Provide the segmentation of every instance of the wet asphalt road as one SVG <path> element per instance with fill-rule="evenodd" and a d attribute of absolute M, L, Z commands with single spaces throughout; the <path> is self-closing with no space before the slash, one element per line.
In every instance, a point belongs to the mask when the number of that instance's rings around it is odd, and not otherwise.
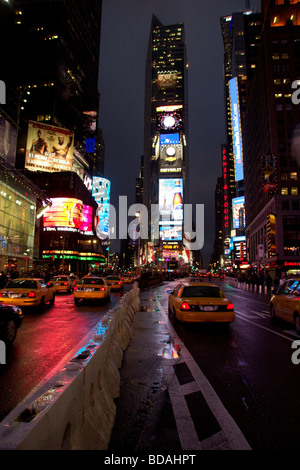
<path fill-rule="evenodd" d="M 80 348 L 80 343 L 85 342 L 85 338 L 101 319 L 103 315 L 119 301 L 122 293 L 112 291 L 110 302 L 74 306 L 73 294 L 57 293 L 54 307 L 47 306 L 41 311 L 24 311 L 23 324 L 17 333 L 17 337 L 11 348 L 7 350 L 6 365 L 0 365 L 0 421 L 34 389 L 47 375 L 67 362 Z M 125 286 L 124 291 L 128 290 L 130 286 Z"/>
<path fill-rule="evenodd" d="M 153 344 L 151 339 L 140 349 L 138 339 L 144 332 L 141 314 L 137 323 L 134 318 L 133 328 L 135 332 L 130 345 L 124 356 L 123 365 L 121 369 L 121 394 L 117 402 L 118 410 L 109 450 L 127 455 L 131 452 L 140 451 L 154 452 L 167 451 L 174 452 L 182 446 L 176 431 L 180 428 L 180 422 L 176 422 L 176 414 L 181 414 L 181 410 L 172 408 L 169 391 L 169 386 L 163 371 L 168 358 L 162 354 L 163 346 L 167 346 L 168 338 L 168 321 L 172 326 L 176 333 L 175 344 L 178 339 L 192 357 L 226 410 L 236 423 L 252 450 L 296 450 L 300 448 L 299 440 L 300 430 L 300 382 L 299 378 L 300 366 L 292 363 L 293 342 L 300 339 L 291 324 L 278 321 L 274 324 L 269 316 L 269 297 L 261 294 L 234 289 L 225 282 L 218 282 L 235 306 L 236 318 L 229 328 L 217 324 L 207 325 L 188 325 L 169 322 L 167 315 L 168 296 L 166 291 L 175 286 L 176 282 L 168 283 L 148 290 L 148 300 L 144 292 L 145 320 L 151 315 L 152 327 L 146 326 L 153 334 Z M 198 437 L 201 442 L 206 432 L 213 434 L 218 431 L 209 411 L 205 415 L 203 411 L 205 407 L 199 401 L 199 392 L 193 392 L 185 397 L 191 413 L 196 429 L 200 429 Z M 209 417 L 203 427 L 203 416 Z M 189 447 L 189 436 L 184 436 Z M 187 375 L 181 380 L 190 380 Z M 206 425 L 212 427 L 207 432 Z M 195 449 L 192 444 L 188 449 Z M 149 305 L 151 311 L 147 312 Z"/>

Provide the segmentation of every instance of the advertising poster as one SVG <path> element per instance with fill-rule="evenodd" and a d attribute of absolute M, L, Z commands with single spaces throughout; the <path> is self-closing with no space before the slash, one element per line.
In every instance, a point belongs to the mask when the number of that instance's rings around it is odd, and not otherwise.
<path fill-rule="evenodd" d="M 159 179 L 159 221 L 183 221 L 183 182 L 182 178 L 168 178 L 164 179 Z"/>
<path fill-rule="evenodd" d="M 157 85 L 158 89 L 164 89 L 169 88 L 173 89 L 177 87 L 177 72 L 175 71 L 169 71 L 171 72 L 159 73 L 158 72 L 157 79 Z"/>
<path fill-rule="evenodd" d="M 232 121 L 233 143 L 234 152 L 235 170 L 235 178 L 237 182 L 243 180 L 243 158 L 242 135 L 241 128 L 240 111 L 239 100 L 238 87 L 237 76 L 229 80 L 230 93 L 231 113 Z"/>
<path fill-rule="evenodd" d="M 232 203 L 233 223 L 233 228 L 238 229 L 243 229 L 245 226 L 245 200 L 244 196 L 240 196 L 242 197 L 233 198 Z"/>
<path fill-rule="evenodd" d="M 93 235 L 93 208 L 84 204 L 81 200 L 70 198 L 51 198 L 52 205 L 43 216 L 43 231 L 61 231 L 78 232 L 87 235 Z"/>
<path fill-rule="evenodd" d="M 16 128 L 11 125 L 3 116 L 0 116 L 0 156 L 8 163 L 13 166 L 15 166 L 16 147 L 17 137 L 17 132 Z"/>
<path fill-rule="evenodd" d="M 59 171 L 72 171 L 73 155 L 74 132 L 70 130 L 38 122 L 29 121 L 28 126 L 27 143 L 26 147 L 25 168 L 34 171 L 56 172 Z"/>
<path fill-rule="evenodd" d="M 160 134 L 160 173 L 172 173 L 181 172 L 183 163 L 182 158 L 182 145 L 180 142 L 180 137 L 178 133 L 176 134 Z"/>
<path fill-rule="evenodd" d="M 166 225 L 160 224 L 159 228 L 160 236 L 160 240 L 167 242 L 178 242 L 182 241 L 182 223 L 173 223 L 175 224 L 170 224 Z"/>
<path fill-rule="evenodd" d="M 105 178 L 99 177 L 93 177 L 92 194 L 96 201 L 98 205 L 97 211 L 98 221 L 97 227 L 96 229 L 97 235 L 100 239 L 105 240 L 109 238 L 109 227 L 110 205 L 110 194 L 111 182 Z"/>

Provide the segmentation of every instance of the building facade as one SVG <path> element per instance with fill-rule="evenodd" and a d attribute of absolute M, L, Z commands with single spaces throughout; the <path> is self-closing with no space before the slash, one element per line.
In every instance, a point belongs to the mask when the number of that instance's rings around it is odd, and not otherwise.
<path fill-rule="evenodd" d="M 146 63 L 145 86 L 145 115 L 144 138 L 144 184 L 143 193 L 144 203 L 152 216 L 149 223 L 149 242 L 154 245 L 155 262 L 162 267 L 167 268 L 171 262 L 175 266 L 186 260 L 187 262 L 183 229 L 183 204 L 188 202 L 188 127 L 187 72 L 188 68 L 184 30 L 184 24 L 164 25 L 153 15 Z M 158 211 L 154 217 L 151 209 L 158 204 Z"/>
<path fill-rule="evenodd" d="M 262 266 L 272 272 L 298 272 L 300 265 L 300 233 L 299 229 L 300 215 L 300 182 L 299 164 L 300 160 L 299 145 L 300 113 L 299 100 L 297 91 L 300 87 L 300 3 L 293 0 L 289 1 L 272 0 L 262 2 L 262 40 L 257 65 L 257 73 L 253 80 L 252 89 L 248 99 L 243 128 L 245 188 L 246 227 L 247 247 L 249 262 L 254 266 Z"/>

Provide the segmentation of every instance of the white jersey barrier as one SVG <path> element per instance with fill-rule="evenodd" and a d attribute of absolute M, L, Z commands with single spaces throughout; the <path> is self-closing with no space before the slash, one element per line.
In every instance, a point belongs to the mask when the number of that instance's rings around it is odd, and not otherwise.
<path fill-rule="evenodd" d="M 110 310 L 102 319 L 94 330 L 90 340 L 63 368 L 44 384 L 40 386 L 5 418 L 0 424 L 0 450 L 58 450 L 62 449 L 79 450 L 106 450 L 109 442 L 116 415 L 116 406 L 113 400 L 118 397 L 120 392 L 120 378 L 119 369 L 122 363 L 123 353 L 129 344 L 131 337 L 131 321 L 140 304 L 138 284 L 134 284 L 133 288 L 123 297 L 116 307 Z"/>

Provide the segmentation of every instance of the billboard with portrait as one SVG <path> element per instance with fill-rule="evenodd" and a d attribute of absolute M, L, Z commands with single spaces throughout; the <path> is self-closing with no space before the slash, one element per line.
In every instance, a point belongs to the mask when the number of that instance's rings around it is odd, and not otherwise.
<path fill-rule="evenodd" d="M 93 177 L 92 194 L 96 201 L 98 205 L 97 212 L 98 219 L 98 223 L 96 229 L 97 236 L 101 239 L 104 240 L 109 238 L 109 228 L 110 206 L 110 193 L 111 183 L 109 180 L 102 177 Z"/>
<path fill-rule="evenodd" d="M 59 171 L 72 171 L 73 155 L 73 147 L 74 135 L 73 131 L 55 126 L 29 120 L 28 127 L 25 162 L 25 168 L 34 171 L 56 172 Z"/>
<path fill-rule="evenodd" d="M 78 232 L 87 235 L 93 235 L 93 208 L 82 203 L 82 201 L 74 198 L 66 198 L 51 198 L 52 205 L 43 216 L 43 231 L 59 231 Z"/>

